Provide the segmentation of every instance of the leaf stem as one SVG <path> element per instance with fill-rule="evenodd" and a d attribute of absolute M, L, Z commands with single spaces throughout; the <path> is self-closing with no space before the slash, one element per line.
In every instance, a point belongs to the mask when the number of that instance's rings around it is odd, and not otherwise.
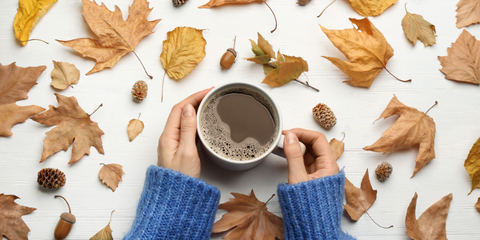
<path fill-rule="evenodd" d="M 139 115 L 137 119 L 138 121 L 141 115 L 141 113 L 139 113 Z"/>
<path fill-rule="evenodd" d="M 342 143 L 343 141 L 344 140 L 346 135 L 345 132 L 342 132 L 344 136 L 343 137 L 341 141 Z"/>
<path fill-rule="evenodd" d="M 399 81 L 404 82 L 411 82 L 412 80 L 411 79 L 405 80 L 400 79 L 394 75 L 385 67 L 383 68 L 392 76 Z"/>
<path fill-rule="evenodd" d="M 316 17 L 319 18 L 329 6 L 333 4 L 336 0 L 333 0 L 328 6 L 327 4 L 327 8 L 326 6 L 321 13 L 319 13 L 321 14 Z"/>
<path fill-rule="evenodd" d="M 90 116 L 92 116 L 99 108 L 103 106 L 103 103 L 99 105 L 96 110 L 89 115 Z"/>
<path fill-rule="evenodd" d="M 136 51 L 132 51 L 140 62 L 147 76 L 151 79 L 153 79 L 153 76 L 149 75 L 146 69 L 141 60 L 135 52 Z"/>
<path fill-rule="evenodd" d="M 59 195 L 55 195 L 54 198 L 60 197 L 61 198 L 66 202 L 69 209 L 69 213 L 71 213 L 71 209 L 68 202 L 63 196 Z"/>
<path fill-rule="evenodd" d="M 43 42 L 47 44 L 50 44 L 46 41 L 41 39 L 27 39 L 29 40 L 19 41 L 22 42 L 26 42 L 30 41 L 35 40 Z"/>
<path fill-rule="evenodd" d="M 164 81 L 166 73 L 166 71 L 165 71 L 162 82 L 162 89 L 161 98 L 161 102 L 163 102 L 163 98 L 164 86 Z"/>
<path fill-rule="evenodd" d="M 265 203 L 265 206 L 275 195 L 274 193 Z"/>
<path fill-rule="evenodd" d="M 266 0 L 264 2 L 266 6 L 267 4 L 268 9 L 269 8 L 273 15 L 275 20 L 275 28 L 272 30 L 271 31 L 272 34 L 277 28 L 277 20 L 275 14 L 272 9 L 266 2 Z"/>
<path fill-rule="evenodd" d="M 304 85 L 305 86 L 306 86 L 318 92 L 320 92 L 320 90 L 312 86 L 307 82 L 309 81 L 305 82 L 301 81 L 302 80 L 295 79 L 293 80 Z"/>
<path fill-rule="evenodd" d="M 388 229 L 393 227 L 393 225 L 391 225 L 387 227 L 386 227 L 379 225 L 376 221 L 375 223 L 375 219 L 374 221 L 373 219 L 367 211 L 365 211 L 365 212 L 376 225 L 382 228 L 387 229 Z"/>
<path fill-rule="evenodd" d="M 111 214 L 110 219 L 107 225 L 109 225 L 110 224 L 112 219 L 113 213 L 115 210 L 112 210 Z"/>
<path fill-rule="evenodd" d="M 434 105 L 431 106 L 425 113 L 425 115 L 435 106 L 438 104 L 438 101 L 435 101 Z"/>

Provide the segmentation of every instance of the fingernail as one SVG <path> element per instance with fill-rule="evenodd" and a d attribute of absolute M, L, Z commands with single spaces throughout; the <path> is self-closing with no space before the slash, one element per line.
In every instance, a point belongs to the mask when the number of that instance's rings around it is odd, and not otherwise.
<path fill-rule="evenodd" d="M 298 142 L 298 139 L 296 135 L 292 132 L 288 131 L 285 136 L 286 138 L 287 143 L 289 144 L 293 144 Z"/>
<path fill-rule="evenodd" d="M 189 117 L 193 116 L 194 110 L 193 106 L 190 104 L 188 104 L 184 106 L 183 111 L 182 113 L 183 117 Z"/>

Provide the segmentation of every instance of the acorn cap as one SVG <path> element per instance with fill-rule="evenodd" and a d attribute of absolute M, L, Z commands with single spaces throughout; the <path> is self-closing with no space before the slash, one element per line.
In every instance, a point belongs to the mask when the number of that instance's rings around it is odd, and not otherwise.
<path fill-rule="evenodd" d="M 65 221 L 70 223 L 73 224 L 76 222 L 76 219 L 74 215 L 70 213 L 66 212 L 65 212 L 61 214 L 60 218 Z"/>
<path fill-rule="evenodd" d="M 228 48 L 227 51 L 230 52 L 236 57 L 238 53 L 237 54 L 237 50 L 236 52 L 233 48 Z"/>

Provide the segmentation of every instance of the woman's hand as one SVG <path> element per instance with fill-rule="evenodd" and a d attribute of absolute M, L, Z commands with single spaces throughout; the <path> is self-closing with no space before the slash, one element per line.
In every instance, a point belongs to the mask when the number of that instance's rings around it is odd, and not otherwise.
<path fill-rule="evenodd" d="M 211 89 L 210 88 L 191 95 L 173 107 L 166 123 L 165 128 L 159 140 L 158 150 L 158 161 L 157 165 L 177 171 L 196 178 L 200 176 L 201 167 L 195 141 L 196 135 L 196 114 L 195 110 L 205 96 Z"/>
<path fill-rule="evenodd" d="M 282 132 L 285 136 L 284 147 L 284 151 L 287 159 L 289 171 L 288 180 L 289 184 L 294 184 L 307 181 L 313 179 L 334 175 L 339 172 L 339 168 L 334 158 L 329 144 L 323 133 L 304 129 L 297 128 L 291 130 Z M 299 140 L 307 146 L 307 150 L 303 156 L 299 144 Z"/>

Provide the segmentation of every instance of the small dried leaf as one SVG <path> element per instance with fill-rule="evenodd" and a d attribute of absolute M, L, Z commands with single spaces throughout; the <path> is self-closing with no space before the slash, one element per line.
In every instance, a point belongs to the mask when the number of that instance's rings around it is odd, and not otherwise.
<path fill-rule="evenodd" d="M 417 41 L 417 39 L 424 43 L 424 46 L 430 46 L 436 43 L 435 26 L 429 22 L 424 19 L 421 15 L 416 14 L 412 14 L 406 11 L 406 15 L 402 20 L 402 27 L 405 34 L 408 40 L 415 46 Z"/>
<path fill-rule="evenodd" d="M 356 221 L 371 207 L 376 200 L 377 196 L 377 190 L 373 190 L 369 179 L 368 168 L 362 180 L 360 189 L 356 187 L 345 177 L 346 182 L 345 183 L 345 190 L 346 204 L 343 206 L 351 218 Z"/>
<path fill-rule="evenodd" d="M 14 195 L 4 195 L 3 192 L 0 196 L 0 237 L 5 237 L 12 240 L 21 239 L 28 239 L 28 233 L 30 230 L 21 217 L 34 211 L 36 208 L 25 207 L 14 202 L 14 201 L 20 198 Z"/>
<path fill-rule="evenodd" d="M 133 139 L 134 139 L 142 132 L 144 128 L 144 124 L 141 120 L 135 119 L 131 119 L 129 122 L 127 129 L 128 134 L 130 143 Z"/>
<path fill-rule="evenodd" d="M 338 140 L 334 138 L 329 142 L 330 147 L 332 150 L 333 156 L 334 154 L 334 159 L 336 160 L 343 154 L 344 150 L 344 142 Z"/>
<path fill-rule="evenodd" d="M 419 239 L 426 240 L 430 239 L 441 240 L 447 240 L 446 235 L 446 218 L 447 218 L 451 200 L 452 200 L 452 195 L 451 193 L 445 196 L 441 199 L 429 207 L 417 220 L 416 217 L 416 205 L 418 196 L 416 192 L 408 208 L 405 221 L 406 233 L 410 238 L 415 239 Z"/>
<path fill-rule="evenodd" d="M 262 3 L 266 0 L 210 0 L 208 3 L 201 6 L 198 8 L 210 8 L 217 7 L 225 5 L 247 4 L 250 3 Z"/>
<path fill-rule="evenodd" d="M 398 1 L 396 0 L 377 0 L 373 1 L 367 0 L 349 0 L 350 3 L 356 12 L 363 16 L 367 17 L 370 16 L 375 16 L 379 15 L 384 12 L 387 8 L 391 6 Z"/>
<path fill-rule="evenodd" d="M 110 224 L 114 210 L 113 210 L 110 217 L 110 221 L 108 223 L 106 227 L 105 227 L 94 235 L 94 236 L 89 239 L 91 240 L 114 240 L 112 234 L 113 231 L 112 230 L 111 231 Z"/>
<path fill-rule="evenodd" d="M 75 65 L 65 62 L 61 62 L 53 61 L 54 65 L 54 69 L 52 70 L 51 77 L 52 79 L 51 86 L 59 90 L 63 90 L 72 85 L 78 83 L 80 76 L 80 72 L 75 66 Z"/>
<path fill-rule="evenodd" d="M 479 196 L 477 203 L 475 205 L 476 209 L 480 212 L 480 198 Z"/>
<path fill-rule="evenodd" d="M 102 167 L 99 172 L 99 178 L 101 179 L 102 183 L 111 188 L 113 192 L 115 191 L 118 186 L 119 182 L 122 181 L 122 176 L 124 173 L 123 169 L 122 171 L 122 166 L 118 164 L 107 164 Z"/>
<path fill-rule="evenodd" d="M 475 188 L 479 188 L 480 186 L 480 137 L 474 144 L 471 149 L 464 163 L 465 170 L 468 172 L 471 179 L 472 184 L 471 191 L 467 194 L 470 194 Z"/>
<path fill-rule="evenodd" d="M 478 0 L 460 0 L 457 4 L 457 16 L 456 14 L 457 20 L 456 27 L 459 28 L 465 27 L 471 25 L 471 24 L 480 23 L 480 4 Z"/>
<path fill-rule="evenodd" d="M 6 104 L 0 105 L 0 136 L 12 136 L 11 127 L 16 124 L 25 122 L 25 120 L 31 116 L 46 110 L 42 107 L 34 105 L 26 106 L 19 106 L 14 103 L 10 104 Z"/>
<path fill-rule="evenodd" d="M 35 26 L 44 15 L 58 0 L 19 0 L 19 7 L 18 7 L 13 26 L 14 28 L 16 38 L 24 45 L 28 44 L 29 36 L 31 32 Z"/>

